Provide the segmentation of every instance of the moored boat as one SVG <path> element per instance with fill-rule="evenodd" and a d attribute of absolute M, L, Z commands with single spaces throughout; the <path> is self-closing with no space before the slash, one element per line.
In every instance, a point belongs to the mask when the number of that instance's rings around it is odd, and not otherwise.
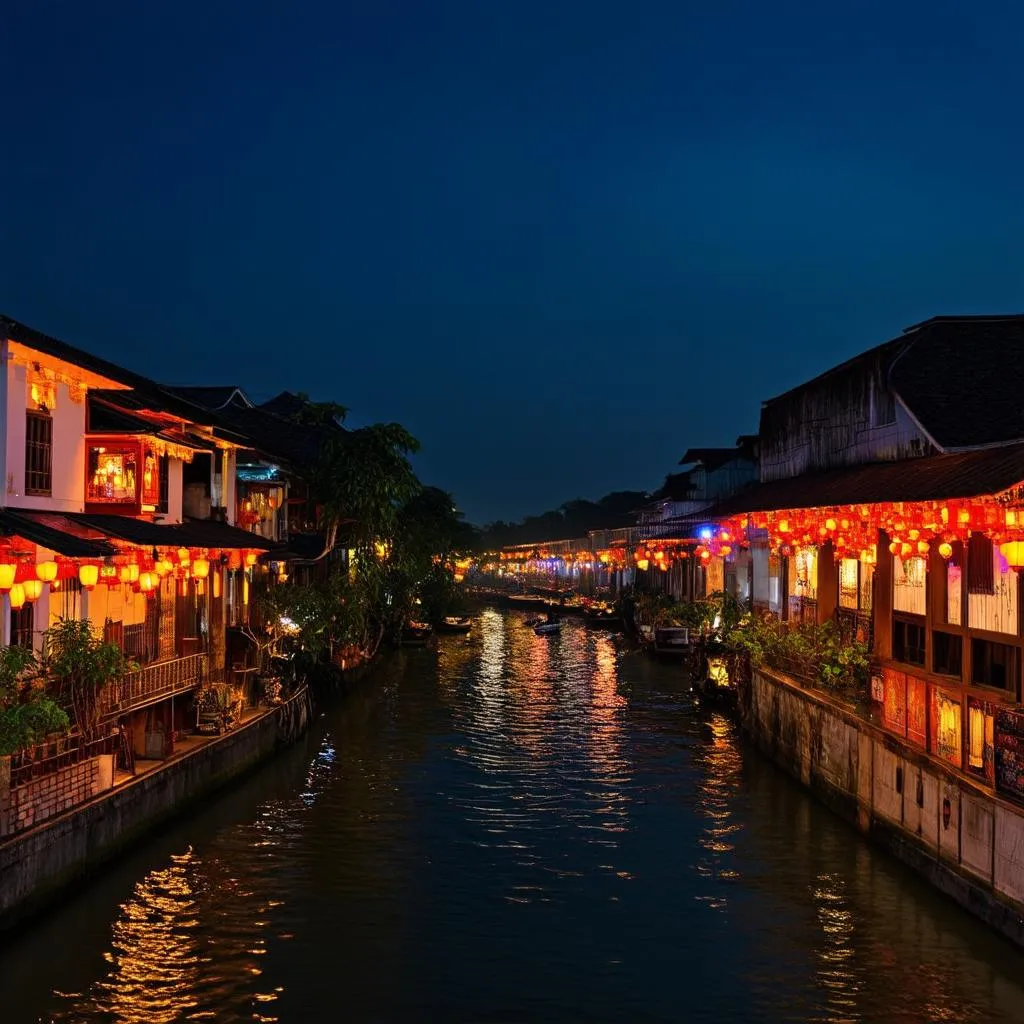
<path fill-rule="evenodd" d="M 653 642 L 650 648 L 652 654 L 665 657 L 682 657 L 686 655 L 691 645 L 691 630 L 687 627 L 655 627 L 653 631 Z"/>
<path fill-rule="evenodd" d="M 622 619 L 616 609 L 605 604 L 594 604 L 584 608 L 584 620 L 588 625 L 596 628 L 611 629 L 622 628 Z"/>
<path fill-rule="evenodd" d="M 403 646 L 426 646 L 433 635 L 433 628 L 427 623 L 410 622 L 403 628 L 400 641 Z"/>
<path fill-rule="evenodd" d="M 539 636 L 552 635 L 560 632 L 562 624 L 559 620 L 552 622 L 544 622 L 534 627 L 535 634 Z"/>
<path fill-rule="evenodd" d="M 468 617 L 447 616 L 437 624 L 435 628 L 438 633 L 451 634 L 466 634 L 470 632 L 472 627 L 472 620 Z"/>

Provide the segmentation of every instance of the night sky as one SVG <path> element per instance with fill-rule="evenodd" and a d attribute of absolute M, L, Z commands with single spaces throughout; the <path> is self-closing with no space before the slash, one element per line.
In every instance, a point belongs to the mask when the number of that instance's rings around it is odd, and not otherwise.
<path fill-rule="evenodd" d="M 473 0 L 260 3 L 32 2 L 2 5 L 0 123 L 0 311 L 167 383 L 241 384 L 258 401 L 285 387 L 349 405 L 353 424 L 398 419 L 423 441 L 420 476 L 452 491 L 471 519 L 511 518 L 614 488 L 655 488 L 689 445 L 727 444 L 756 428 L 759 402 L 933 314 L 1024 309 L 1024 135 L 1021 131 L 1024 5 L 1014 2 L 764 3 L 639 3 Z"/>

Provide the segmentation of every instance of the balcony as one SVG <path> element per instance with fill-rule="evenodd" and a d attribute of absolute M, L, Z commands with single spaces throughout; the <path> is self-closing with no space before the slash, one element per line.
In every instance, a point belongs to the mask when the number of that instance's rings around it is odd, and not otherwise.
<path fill-rule="evenodd" d="M 204 652 L 167 660 L 145 666 L 106 686 L 100 694 L 100 712 L 103 717 L 114 717 L 176 695 L 192 691 L 208 676 L 209 664 L 209 655 Z"/>

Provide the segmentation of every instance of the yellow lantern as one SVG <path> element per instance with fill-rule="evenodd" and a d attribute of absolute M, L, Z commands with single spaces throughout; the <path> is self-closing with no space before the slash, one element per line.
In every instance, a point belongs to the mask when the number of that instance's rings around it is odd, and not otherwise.
<path fill-rule="evenodd" d="M 1024 542 L 1020 541 L 1015 541 L 1006 543 L 1000 545 L 1000 552 L 1006 559 L 1008 564 L 1012 567 L 1017 568 L 1024 567 Z"/>
<path fill-rule="evenodd" d="M 41 580 L 37 579 L 31 579 L 24 582 L 22 586 L 25 601 L 32 602 L 36 600 L 41 596 L 43 584 Z"/>
<path fill-rule="evenodd" d="M 212 595 L 214 599 L 219 599 L 221 596 L 221 575 L 219 572 L 215 572 L 212 577 Z"/>
<path fill-rule="evenodd" d="M 145 572 L 140 574 L 139 579 L 139 588 L 144 593 L 148 593 L 153 591 L 159 583 L 159 576 L 154 572 Z"/>
<path fill-rule="evenodd" d="M 637 568 L 641 571 L 646 571 L 649 567 L 649 560 L 646 558 L 642 558 L 637 560 Z"/>
<path fill-rule="evenodd" d="M 929 543 L 923 540 L 917 541 L 917 550 L 919 554 L 923 556 L 928 554 L 930 547 Z"/>
<path fill-rule="evenodd" d="M 120 567 L 119 576 L 121 582 L 126 584 L 131 582 L 131 568 L 128 564 Z"/>
<path fill-rule="evenodd" d="M 209 560 L 205 558 L 196 558 L 192 564 L 192 572 L 197 579 L 204 579 L 209 576 L 210 566 Z"/>
<path fill-rule="evenodd" d="M 184 565 L 188 565 L 190 561 L 189 549 L 182 547 L 178 549 L 177 553 L 179 564 Z"/>
<path fill-rule="evenodd" d="M 947 560 L 953 555 L 953 546 L 948 542 L 945 541 L 939 544 L 938 551 L 942 558 Z M 1015 544 L 1014 546 L 1019 546 Z"/>
<path fill-rule="evenodd" d="M 138 581 L 140 577 L 140 569 L 137 563 L 133 563 L 129 565 L 129 582 L 133 583 Z"/>
<path fill-rule="evenodd" d="M 13 611 L 19 609 L 25 604 L 25 592 L 22 584 L 16 583 L 10 587 L 9 594 L 10 606 Z"/>
<path fill-rule="evenodd" d="M 99 573 L 98 566 L 91 564 L 82 564 L 79 569 L 79 580 L 83 588 L 88 590 L 95 586 L 98 580 Z"/>
<path fill-rule="evenodd" d="M 173 569 L 173 564 L 166 558 L 158 561 L 155 565 L 155 570 L 159 577 L 167 576 Z"/>
<path fill-rule="evenodd" d="M 247 567 L 251 567 L 256 565 L 258 555 L 254 552 L 251 551 L 245 554 L 245 563 Z"/>
<path fill-rule="evenodd" d="M 36 567 L 36 573 L 40 581 L 51 583 L 56 579 L 58 571 L 58 566 L 56 561 L 49 560 L 38 564 Z"/>
<path fill-rule="evenodd" d="M 0 563 L 0 591 L 10 590 L 14 584 L 17 569 L 17 565 L 13 563 Z"/>

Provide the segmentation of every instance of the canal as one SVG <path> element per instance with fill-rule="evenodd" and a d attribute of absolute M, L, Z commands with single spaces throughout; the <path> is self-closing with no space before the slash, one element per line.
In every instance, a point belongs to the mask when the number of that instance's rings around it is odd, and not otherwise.
<path fill-rule="evenodd" d="M 246 1021 L 583 1021 L 992 1022 L 1024 1018 L 1020 954 L 861 839 L 742 742 L 726 717 L 694 709 L 678 668 L 618 651 L 612 638 L 570 622 L 558 638 L 537 639 L 515 614 L 485 611 L 470 638 L 443 638 L 439 650 L 402 653 L 324 714 L 308 739 L 196 813 L 174 823 L 0 945 L 0 1020 L 97 1022 Z"/>

